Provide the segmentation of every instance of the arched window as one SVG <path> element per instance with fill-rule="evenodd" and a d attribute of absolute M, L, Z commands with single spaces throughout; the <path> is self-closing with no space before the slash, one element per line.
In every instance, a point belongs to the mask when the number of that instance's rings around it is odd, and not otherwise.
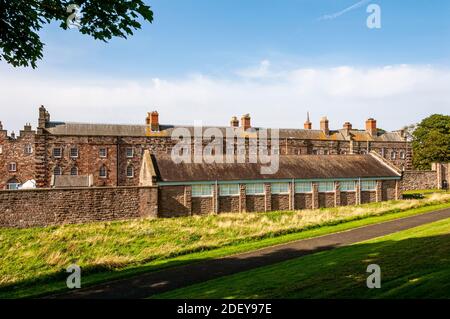
<path fill-rule="evenodd" d="M 406 157 L 405 153 L 406 152 L 402 151 L 400 153 L 400 159 L 405 159 Z"/>
<path fill-rule="evenodd" d="M 107 170 L 106 165 L 105 167 L 104 165 L 100 167 L 99 173 L 99 177 L 102 178 L 107 178 Z"/>
<path fill-rule="evenodd" d="M 397 152 L 396 151 L 392 151 L 391 154 L 391 159 L 396 159 L 397 157 Z"/>
<path fill-rule="evenodd" d="M 74 165 L 71 169 L 70 174 L 73 176 L 77 176 L 78 174 L 78 168 L 75 166 Z"/>
<path fill-rule="evenodd" d="M 126 174 L 128 178 L 133 178 L 134 176 L 134 167 L 132 165 L 128 165 L 126 170 Z"/>
<path fill-rule="evenodd" d="M 62 175 L 62 170 L 60 166 L 55 166 L 54 171 L 53 169 L 53 174 L 56 176 Z"/>
<path fill-rule="evenodd" d="M 20 183 L 17 179 L 13 178 L 13 179 L 8 180 L 6 187 L 6 189 L 11 190 L 17 190 L 19 188 L 20 184 Z"/>

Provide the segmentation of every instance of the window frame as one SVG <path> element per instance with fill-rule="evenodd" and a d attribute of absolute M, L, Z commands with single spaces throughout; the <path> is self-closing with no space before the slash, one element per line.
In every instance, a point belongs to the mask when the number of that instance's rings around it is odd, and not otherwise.
<path fill-rule="evenodd" d="M 294 188 L 294 192 L 297 194 L 305 194 L 312 193 L 313 189 L 312 184 L 312 182 L 295 182 Z M 305 184 L 306 185 L 310 186 L 308 188 L 304 188 Z M 303 187 L 300 187 L 301 186 Z"/>
<path fill-rule="evenodd" d="M 53 175 L 56 176 L 60 176 L 64 174 L 62 174 L 62 170 L 61 166 L 57 165 L 53 168 Z M 57 175 L 56 172 L 57 168 L 59 171 L 59 172 Z"/>
<path fill-rule="evenodd" d="M 69 151 L 69 157 L 72 158 L 78 158 L 79 156 L 79 151 L 78 147 L 71 147 Z M 76 155 L 73 154 L 73 151 L 76 151 Z"/>
<path fill-rule="evenodd" d="M 247 183 L 246 186 L 246 195 L 252 196 L 256 196 L 265 195 L 265 187 L 264 183 Z M 257 192 L 256 185 L 259 189 L 260 185 L 262 187 L 262 191 L 261 192 Z M 253 191 L 249 191 L 250 188 Z"/>
<path fill-rule="evenodd" d="M 8 172 L 17 172 L 17 162 L 11 162 L 9 163 L 8 164 Z M 11 168 L 14 167 L 13 169 Z"/>
<path fill-rule="evenodd" d="M 289 189 L 290 184 L 287 182 L 274 182 L 270 184 L 271 186 L 271 194 L 280 195 L 285 195 L 289 194 Z M 284 189 L 285 185 L 287 187 Z M 280 187 L 283 186 L 283 189 Z"/>
<path fill-rule="evenodd" d="M 234 184 L 230 183 L 228 184 L 219 184 L 219 196 L 221 197 L 225 197 L 240 196 L 240 185 L 238 184 Z M 231 187 L 236 191 L 237 192 L 231 192 Z"/>
<path fill-rule="evenodd" d="M 0 144 L 0 155 L 3 154 L 3 146 L 4 145 Z"/>
<path fill-rule="evenodd" d="M 193 184 L 195 185 L 191 185 L 191 197 L 198 198 L 208 197 L 212 197 L 213 195 L 213 185 L 209 184 Z M 209 188 L 209 192 L 208 192 L 204 190 L 208 190 Z"/>
<path fill-rule="evenodd" d="M 134 178 L 134 166 L 130 164 L 131 165 L 127 165 L 126 170 L 126 177 L 129 178 Z M 129 173 L 129 169 L 131 169 L 131 175 L 127 174 Z"/>
<path fill-rule="evenodd" d="M 108 156 L 108 149 L 105 147 L 101 147 L 103 148 L 99 148 L 99 158 L 107 158 Z M 104 151 L 104 155 L 102 155 L 102 151 Z"/>
<path fill-rule="evenodd" d="M 30 144 L 26 144 L 24 148 L 24 153 L 25 155 L 29 155 L 33 154 L 33 146 Z"/>
<path fill-rule="evenodd" d="M 53 158 L 62 158 L 63 156 L 63 151 L 62 147 L 53 147 L 52 154 Z M 59 150 L 59 155 L 56 155 L 55 152 L 57 150 Z"/>
<path fill-rule="evenodd" d="M 108 171 L 106 166 L 104 165 L 102 165 L 99 169 L 99 178 L 106 179 L 108 176 Z M 104 176 L 102 173 L 103 169 L 105 173 L 104 172 Z"/>
<path fill-rule="evenodd" d="M 327 182 L 321 181 L 323 182 L 317 182 L 317 185 L 318 193 L 331 193 L 335 192 L 335 182 Z M 327 186 L 326 190 L 321 190 L 321 185 L 332 185 L 332 189 L 330 191 Z"/>
<path fill-rule="evenodd" d="M 77 166 L 72 166 L 70 171 L 70 175 L 73 176 L 78 176 L 79 171 Z M 75 169 L 76 174 L 73 174 L 73 173 Z"/>
<path fill-rule="evenodd" d="M 134 156 L 134 148 L 132 147 L 126 147 L 126 157 L 129 158 L 133 158 Z M 129 154 L 129 151 L 131 151 L 131 154 Z"/>
<path fill-rule="evenodd" d="M 356 191 L 356 187 L 357 181 L 355 180 L 351 180 L 353 181 L 340 181 L 339 184 L 339 188 L 341 192 L 354 192 Z M 351 183 L 353 184 L 353 188 L 351 189 L 347 187 L 344 188 L 343 185 L 349 185 Z"/>
<path fill-rule="evenodd" d="M 361 183 L 361 191 L 376 191 L 377 185 L 377 180 L 362 180 Z M 374 188 L 370 188 L 366 186 L 368 185 L 372 185 L 373 187 Z"/>
<path fill-rule="evenodd" d="M 397 158 L 397 152 L 395 151 L 391 151 L 390 155 L 390 159 L 392 160 L 396 160 Z"/>

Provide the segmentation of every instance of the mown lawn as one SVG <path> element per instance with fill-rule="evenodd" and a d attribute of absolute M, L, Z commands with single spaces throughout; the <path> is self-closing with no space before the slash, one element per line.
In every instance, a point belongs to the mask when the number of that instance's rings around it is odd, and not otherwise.
<path fill-rule="evenodd" d="M 146 272 L 211 258 L 215 258 L 286 242 L 330 233 L 443 208 L 450 207 L 450 194 L 434 194 L 422 200 L 395 201 L 369 204 L 359 206 L 286 212 L 227 214 L 168 219 L 150 219 L 115 222 L 108 222 L 26 229 L 0 229 L 0 298 L 9 298 L 35 296 L 65 289 L 66 267 L 73 263 L 82 267 L 82 283 L 84 287 L 96 283 Z"/>
<path fill-rule="evenodd" d="M 349 246 L 315 254 L 217 279 L 158 295 L 153 298 L 312 298 L 450 298 L 450 218 L 437 222 Z M 369 264 L 378 264 L 381 268 L 381 289 L 368 289 L 366 283 L 367 276 L 366 269 Z"/>

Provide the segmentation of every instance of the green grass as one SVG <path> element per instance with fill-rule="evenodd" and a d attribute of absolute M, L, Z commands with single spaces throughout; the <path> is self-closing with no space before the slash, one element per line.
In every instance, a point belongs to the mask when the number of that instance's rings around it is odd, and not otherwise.
<path fill-rule="evenodd" d="M 450 298 L 450 218 L 436 222 L 349 246 L 315 254 L 213 280 L 154 296 L 154 298 L 192 298 L 196 299 L 213 298 Z M 381 268 L 381 289 L 368 289 L 366 285 L 367 276 L 366 269 L 369 264 L 378 264 Z"/>
<path fill-rule="evenodd" d="M 65 290 L 66 267 L 74 262 L 82 267 L 82 283 L 84 287 L 101 282 L 208 259 L 221 257 L 300 239 L 323 235 L 366 225 L 450 207 L 450 195 L 440 194 L 420 200 L 396 201 L 369 204 L 358 206 L 288 212 L 252 213 L 214 215 L 167 219 L 152 219 L 77 225 L 71 225 L 26 229 L 0 229 L 0 298 L 12 298 L 36 296 Z"/>

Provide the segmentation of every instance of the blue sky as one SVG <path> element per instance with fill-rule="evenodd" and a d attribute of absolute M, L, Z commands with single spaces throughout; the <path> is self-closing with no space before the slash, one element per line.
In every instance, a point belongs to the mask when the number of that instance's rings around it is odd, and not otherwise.
<path fill-rule="evenodd" d="M 115 39 L 106 44 L 82 35 L 76 30 L 65 31 L 52 24 L 45 27 L 41 34 L 45 44 L 44 59 L 36 70 L 11 68 L 0 60 L 0 81 L 4 81 L 0 102 L 0 118 L 7 127 L 17 130 L 25 121 L 35 121 L 37 105 L 45 104 L 58 119 L 79 121 L 135 123 L 145 117 L 145 112 L 157 108 L 162 114 L 162 121 L 180 124 L 191 124 L 195 120 L 201 120 L 208 124 L 224 125 L 231 115 L 251 112 L 256 125 L 267 126 L 301 127 L 307 110 L 312 111 L 313 120 L 327 114 L 333 127 L 340 127 L 344 120 L 352 120 L 355 126 L 361 127 L 364 119 L 370 116 L 378 117 L 384 128 L 393 129 L 412 123 L 433 112 L 448 114 L 450 97 L 446 89 L 450 84 L 450 1 L 434 0 L 385 0 L 363 1 L 359 7 L 333 19 L 320 19 L 325 15 L 336 13 L 360 2 L 356 0 L 147 0 L 154 11 L 154 23 L 146 25 L 127 40 Z M 373 2 L 381 7 L 381 29 L 368 29 L 366 6 Z M 23 111 L 18 114 L 6 112 L 12 106 Z M 273 108 L 280 112 L 274 117 Z"/>

